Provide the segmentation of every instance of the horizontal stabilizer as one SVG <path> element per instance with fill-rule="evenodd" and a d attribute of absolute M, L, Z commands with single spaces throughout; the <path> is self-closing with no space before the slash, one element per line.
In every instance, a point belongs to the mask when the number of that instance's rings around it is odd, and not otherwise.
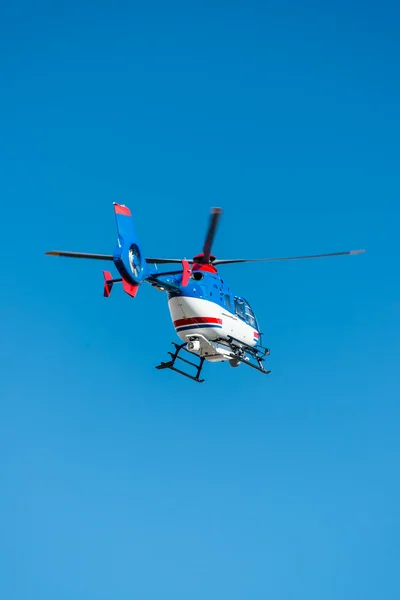
<path fill-rule="evenodd" d="M 139 285 L 137 285 L 131 284 L 124 279 L 122 279 L 123 288 L 125 292 L 126 293 L 130 296 L 134 298 L 137 294 L 139 287 Z"/>
<path fill-rule="evenodd" d="M 110 272 L 106 271 L 103 271 L 104 281 L 104 297 L 108 297 L 110 296 L 114 281 L 112 276 Z"/>

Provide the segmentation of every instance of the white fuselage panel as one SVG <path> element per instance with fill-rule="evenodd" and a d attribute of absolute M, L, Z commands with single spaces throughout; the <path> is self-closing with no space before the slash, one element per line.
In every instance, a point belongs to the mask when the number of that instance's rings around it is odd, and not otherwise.
<path fill-rule="evenodd" d="M 214 341 L 218 339 L 228 339 L 228 335 L 236 341 L 249 346 L 255 346 L 257 343 L 258 334 L 255 329 L 246 323 L 241 319 L 228 311 L 216 303 L 203 299 L 184 296 L 170 298 L 168 303 L 171 316 L 177 334 L 183 341 L 187 341 L 189 336 L 201 335 L 210 341 Z"/>

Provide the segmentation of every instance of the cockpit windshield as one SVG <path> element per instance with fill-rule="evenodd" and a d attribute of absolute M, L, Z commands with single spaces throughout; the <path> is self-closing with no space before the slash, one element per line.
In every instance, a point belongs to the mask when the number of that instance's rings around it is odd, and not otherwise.
<path fill-rule="evenodd" d="M 235 297 L 235 311 L 238 317 L 239 317 L 247 323 L 253 328 L 258 329 L 257 322 L 254 314 L 250 306 L 245 299 L 241 298 Z"/>

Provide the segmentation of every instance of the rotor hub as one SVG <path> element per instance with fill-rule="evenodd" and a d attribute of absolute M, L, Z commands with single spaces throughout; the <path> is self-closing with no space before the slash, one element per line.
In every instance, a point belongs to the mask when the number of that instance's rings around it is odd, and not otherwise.
<path fill-rule="evenodd" d="M 209 255 L 209 259 L 210 260 L 206 261 L 204 253 L 201 253 L 193 257 L 193 263 L 196 264 L 204 265 L 205 264 L 212 264 L 216 259 L 216 257 L 212 254 Z"/>

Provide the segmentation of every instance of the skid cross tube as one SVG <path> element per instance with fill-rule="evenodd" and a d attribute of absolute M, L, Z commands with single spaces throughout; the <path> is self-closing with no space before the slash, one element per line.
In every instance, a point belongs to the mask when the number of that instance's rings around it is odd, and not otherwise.
<path fill-rule="evenodd" d="M 199 378 L 202 370 L 205 359 L 204 357 L 199 357 L 199 365 L 186 359 L 179 355 L 182 350 L 186 352 L 191 355 L 191 357 L 197 356 L 186 349 L 187 343 L 185 342 L 179 345 L 172 341 L 172 343 L 175 347 L 175 353 L 169 352 L 167 353 L 171 356 L 171 360 L 167 362 L 161 362 L 161 364 L 156 366 L 157 369 L 169 369 L 178 373 L 190 379 L 199 383 L 203 383 L 204 379 Z M 194 367 L 197 371 L 195 376 L 194 376 L 174 366 L 177 359 L 184 363 Z"/>

